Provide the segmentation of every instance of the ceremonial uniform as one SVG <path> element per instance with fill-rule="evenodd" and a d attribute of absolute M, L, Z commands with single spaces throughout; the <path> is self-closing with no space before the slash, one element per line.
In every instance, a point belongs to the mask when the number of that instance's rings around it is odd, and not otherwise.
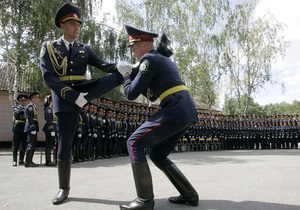
<path fill-rule="evenodd" d="M 88 150 L 87 148 L 89 137 L 91 136 L 90 121 L 90 113 L 88 112 L 89 104 L 85 104 L 80 113 L 80 115 L 82 122 L 82 130 L 83 128 L 82 135 L 83 135 L 81 140 L 81 150 L 80 155 L 81 153 L 81 159 L 82 161 L 86 161 L 87 159 Z"/>
<path fill-rule="evenodd" d="M 37 165 L 32 161 L 34 153 L 37 143 L 37 132 L 39 132 L 39 127 L 37 111 L 36 100 L 39 100 L 40 95 L 38 91 L 34 91 L 29 95 L 29 99 L 32 101 L 26 106 L 24 113 L 26 119 L 26 123 L 24 128 L 24 132 L 27 133 L 27 147 L 26 152 L 25 167 L 36 167 Z"/>
<path fill-rule="evenodd" d="M 19 104 L 19 105 L 14 107 L 13 110 L 13 117 L 14 119 L 12 132 L 13 130 L 13 142 L 12 146 L 13 152 L 13 166 L 17 166 L 17 154 L 20 147 L 19 160 L 19 165 L 23 165 L 24 163 L 24 157 L 27 145 L 27 135 L 28 134 L 24 133 L 24 129 L 26 121 L 24 114 L 25 106 L 26 101 L 28 101 L 28 96 L 25 94 L 20 94 L 17 96 L 17 100 Z"/>
<path fill-rule="evenodd" d="M 124 26 L 130 37 L 130 45 L 134 54 L 140 62 L 139 71 L 133 80 L 126 71 L 126 66 L 124 71 L 118 65 L 118 70 L 124 77 L 123 83 L 125 96 L 130 100 L 135 100 L 141 93 L 152 101 L 160 98 L 160 109 L 155 113 L 132 134 L 127 141 L 127 146 L 131 162 L 136 188 L 138 198 L 128 205 L 121 205 L 120 209 L 153 209 L 154 201 L 151 173 L 145 156 L 144 149 L 150 146 L 149 156 L 155 165 L 163 171 L 180 193 L 181 195 L 177 197 L 170 197 L 169 202 L 198 206 L 198 194 L 183 174 L 168 157 L 173 150 L 179 140 L 189 128 L 191 124 L 198 121 L 198 117 L 193 100 L 183 82 L 180 76 L 176 65 L 168 58 L 162 55 L 153 49 L 150 43 L 153 42 L 153 38 L 158 36 L 157 34 L 143 31 L 134 28 L 130 26 Z"/>
<path fill-rule="evenodd" d="M 48 166 L 53 166 L 57 165 L 55 163 L 51 161 L 51 152 L 55 143 L 57 130 L 56 127 L 56 116 L 55 116 L 53 107 L 52 102 L 52 98 L 51 96 L 47 96 L 46 98 L 44 114 L 44 118 L 46 122 L 43 128 L 44 134 L 45 132 L 46 142 L 46 146 L 45 151 L 46 161 L 45 165 Z"/>
<path fill-rule="evenodd" d="M 53 200 L 54 205 L 60 204 L 68 197 L 70 185 L 71 161 L 72 142 L 75 134 L 78 123 L 80 110 L 83 105 L 92 99 L 97 98 L 118 86 L 122 83 L 122 76 L 116 71 L 115 64 L 106 62 L 95 54 L 88 45 L 81 43 L 76 40 L 80 32 L 81 16 L 81 10 L 78 6 L 71 3 L 64 3 L 58 11 L 55 18 L 55 25 L 63 31 L 63 37 L 53 41 L 47 41 L 42 44 L 40 56 L 40 65 L 44 81 L 48 85 L 51 90 L 54 108 L 57 119 L 58 133 L 58 164 L 59 192 Z M 91 65 L 101 70 L 110 74 L 101 78 L 96 79 L 86 80 L 84 76 L 87 70 L 87 65 Z"/>
<path fill-rule="evenodd" d="M 83 135 L 83 120 L 80 113 L 79 117 L 79 121 L 77 125 L 76 131 L 73 140 L 73 153 L 72 151 L 73 157 L 73 162 L 71 163 L 81 162 L 80 155 L 80 151 L 81 143 Z"/>

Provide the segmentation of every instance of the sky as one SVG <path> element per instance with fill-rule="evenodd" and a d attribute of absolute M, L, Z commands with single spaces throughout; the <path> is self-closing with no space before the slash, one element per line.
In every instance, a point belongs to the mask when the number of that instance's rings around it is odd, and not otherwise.
<path fill-rule="evenodd" d="M 280 56 L 272 65 L 272 70 L 274 77 L 276 80 L 285 84 L 285 89 L 283 93 L 281 85 L 267 85 L 260 92 L 253 96 L 254 100 L 261 105 L 266 105 L 272 103 L 277 103 L 284 102 L 291 103 L 295 100 L 300 100 L 300 61 L 299 57 L 300 51 L 300 0 L 287 0 L 283 1 L 279 0 L 260 0 L 260 3 L 256 9 L 257 15 L 263 15 L 268 11 L 275 16 L 276 20 L 285 24 L 285 28 L 284 33 L 285 39 L 290 42 L 289 48 L 287 50 L 286 55 L 283 60 Z M 110 12 L 114 11 L 114 4 L 115 0 L 103 0 L 103 11 L 106 11 Z"/>
<path fill-rule="evenodd" d="M 277 103 L 284 102 L 291 103 L 295 100 L 300 100 L 300 61 L 299 57 L 300 49 L 300 11 L 299 13 L 300 1 L 298 0 L 287 0 L 283 1 L 267 0 L 261 0 L 261 3 L 257 9 L 257 14 L 263 14 L 268 10 L 275 16 L 276 20 L 285 24 L 286 24 L 284 34 L 287 41 L 290 41 L 290 44 L 285 56 L 284 59 L 278 59 L 277 62 L 272 64 L 272 68 L 274 73 L 275 78 L 285 84 L 285 91 L 282 93 L 281 87 L 278 85 L 276 86 L 268 85 L 258 94 L 254 96 L 254 100 L 261 105 L 265 105 L 271 103 Z"/>

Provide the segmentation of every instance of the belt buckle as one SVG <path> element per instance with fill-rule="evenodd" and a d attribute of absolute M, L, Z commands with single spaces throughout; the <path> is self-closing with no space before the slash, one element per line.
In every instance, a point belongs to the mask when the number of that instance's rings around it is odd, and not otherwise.
<path fill-rule="evenodd" d="M 73 80 L 73 76 L 69 76 L 69 80 Z"/>

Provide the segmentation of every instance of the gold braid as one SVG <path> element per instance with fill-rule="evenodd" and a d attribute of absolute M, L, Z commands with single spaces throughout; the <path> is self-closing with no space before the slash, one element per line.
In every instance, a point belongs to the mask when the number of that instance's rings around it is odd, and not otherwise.
<path fill-rule="evenodd" d="M 67 62 L 68 64 L 67 56 L 63 57 L 58 53 L 57 54 L 62 60 L 61 64 L 59 64 L 54 51 L 56 51 L 56 50 L 50 42 L 48 40 L 47 45 L 47 49 L 50 59 L 51 62 L 54 69 L 58 76 L 65 76 L 67 71 Z M 61 70 L 62 68 L 62 73 L 59 73 L 58 70 Z"/>

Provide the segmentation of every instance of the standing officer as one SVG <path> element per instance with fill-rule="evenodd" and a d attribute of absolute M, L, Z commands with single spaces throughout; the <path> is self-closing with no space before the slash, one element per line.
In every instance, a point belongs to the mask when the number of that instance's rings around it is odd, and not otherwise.
<path fill-rule="evenodd" d="M 24 127 L 24 132 L 27 133 L 27 146 L 25 163 L 25 167 L 36 167 L 37 165 L 32 161 L 34 153 L 37 143 L 37 132 L 39 132 L 38 116 L 37 111 L 37 105 L 40 99 L 40 95 L 38 91 L 34 91 L 29 95 L 29 99 L 32 101 L 26 106 L 24 113 L 26 120 L 25 129 Z"/>
<path fill-rule="evenodd" d="M 46 96 L 44 106 L 44 118 L 46 122 L 43 128 L 43 130 L 45 134 L 46 140 L 46 144 L 45 153 L 46 161 L 45 166 L 56 166 L 56 164 L 55 163 L 51 161 L 51 152 L 55 144 L 56 134 L 56 115 L 55 117 L 53 106 L 52 99 L 51 95 L 47 95 L 49 96 Z"/>
<path fill-rule="evenodd" d="M 55 25 L 62 30 L 63 36 L 57 40 L 44 42 L 42 45 L 40 56 L 40 66 L 44 80 L 51 90 L 54 108 L 57 119 L 58 135 L 58 169 L 59 191 L 53 200 L 54 206 L 61 203 L 69 196 L 71 167 L 71 160 L 72 142 L 78 123 L 80 110 L 83 105 L 95 98 L 99 97 L 123 83 L 122 82 L 122 76 L 116 70 L 116 64 L 106 62 L 94 53 L 88 45 L 76 41 L 80 33 L 81 23 L 81 10 L 77 5 L 67 2 L 61 6 L 56 15 L 55 20 Z M 97 79 L 85 80 L 85 75 L 88 63 L 103 71 L 111 74 Z"/>
<path fill-rule="evenodd" d="M 24 111 L 27 104 L 28 99 L 28 95 L 24 94 L 19 94 L 17 97 L 17 102 L 18 100 L 19 105 L 14 107 L 13 110 L 14 121 L 13 124 L 13 143 L 12 147 L 13 149 L 13 166 L 17 166 L 17 155 L 19 147 L 20 147 L 19 161 L 19 165 L 24 165 L 24 157 L 26 149 L 27 143 L 27 136 L 25 132 L 24 134 L 24 129 L 26 121 L 24 114 Z"/>
<path fill-rule="evenodd" d="M 131 69 L 131 65 L 124 63 L 118 64 L 118 71 L 123 75 L 124 79 L 123 83 L 125 95 L 129 100 L 134 100 L 141 94 L 145 95 L 149 100 L 154 101 L 160 97 L 160 109 L 155 113 L 132 134 L 127 141 L 127 146 L 131 162 L 137 194 L 137 198 L 128 205 L 121 205 L 119 209 L 153 209 L 154 205 L 154 199 L 151 174 L 145 154 L 144 149 L 150 147 L 149 156 L 156 166 L 161 169 L 180 193 L 180 196 L 168 198 L 170 202 L 178 204 L 185 204 L 193 206 L 198 206 L 198 194 L 184 175 L 168 157 L 175 147 L 178 141 L 189 128 L 192 123 L 199 121 L 194 103 L 189 93 L 180 76 L 176 65 L 168 58 L 163 56 L 153 49 L 153 39 L 159 35 L 144 31 L 125 25 L 125 28 L 130 37 L 130 46 L 133 54 L 140 62 L 139 71 L 133 81 L 130 79 Z"/>

